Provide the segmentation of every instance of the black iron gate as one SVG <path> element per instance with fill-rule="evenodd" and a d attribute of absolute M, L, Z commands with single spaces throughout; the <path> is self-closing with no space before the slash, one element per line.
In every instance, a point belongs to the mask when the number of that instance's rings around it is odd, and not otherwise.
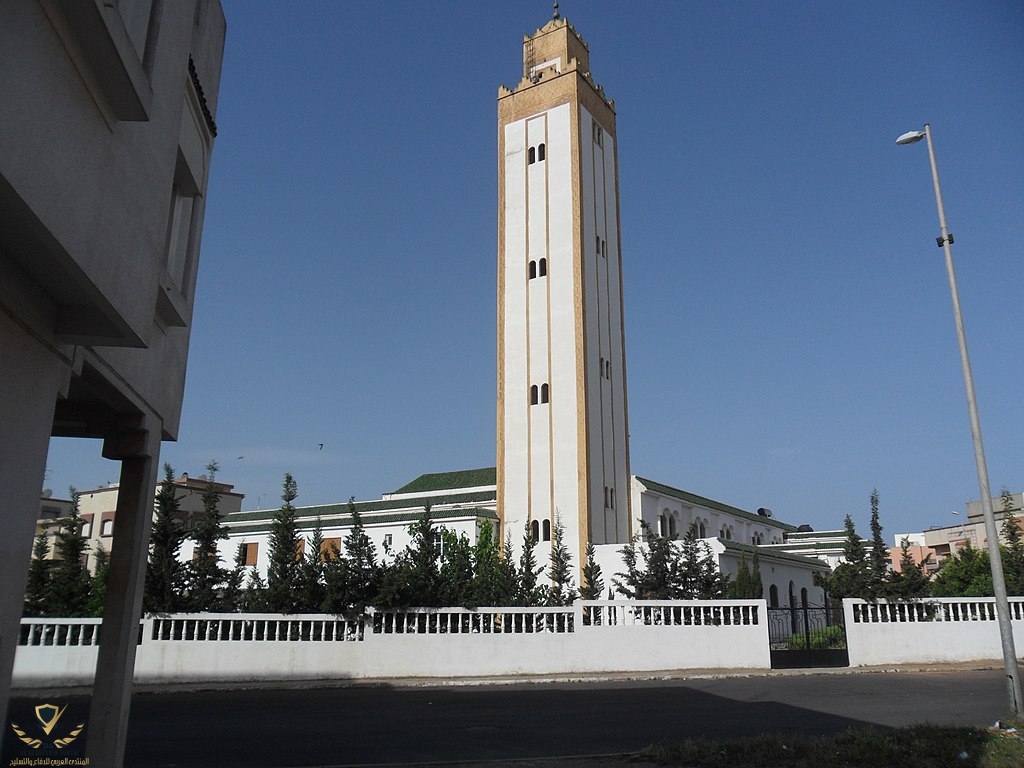
<path fill-rule="evenodd" d="M 847 647 L 841 602 L 838 606 L 816 606 L 768 607 L 768 618 L 771 664 L 772 669 L 784 669 L 814 667 L 849 667 L 849 656 Z"/>

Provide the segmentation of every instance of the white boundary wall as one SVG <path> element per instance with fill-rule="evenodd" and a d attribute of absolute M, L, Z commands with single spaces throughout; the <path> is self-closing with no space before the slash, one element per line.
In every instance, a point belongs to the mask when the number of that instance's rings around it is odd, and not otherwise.
<path fill-rule="evenodd" d="M 994 598 L 936 598 L 907 603 L 870 603 L 857 599 L 843 600 L 850 666 L 860 666 L 888 664 L 954 662 L 1003 658 Z M 1011 627 L 1018 656 L 1024 653 L 1024 597 L 1010 598 Z"/>
<path fill-rule="evenodd" d="M 770 668 L 765 600 L 743 601 L 585 601 L 566 608 L 454 608 L 377 612 L 349 621 L 326 615 L 204 614 L 152 617 L 142 620 L 134 680 L 140 683 L 224 681 L 403 678 L 407 677 L 452 679 L 526 674 L 558 674 L 712 668 Z M 94 675 L 100 619 L 24 619 L 14 667 L 14 686 L 41 687 L 90 684 Z"/>

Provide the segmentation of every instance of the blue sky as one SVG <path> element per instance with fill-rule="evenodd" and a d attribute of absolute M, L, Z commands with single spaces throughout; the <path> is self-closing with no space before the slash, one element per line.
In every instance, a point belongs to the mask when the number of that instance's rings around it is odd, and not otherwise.
<path fill-rule="evenodd" d="M 978 493 L 965 401 L 926 148 L 895 146 L 896 136 L 931 122 L 949 220 L 993 490 L 1024 488 L 1024 259 L 1024 2 L 564 2 L 560 9 L 590 45 L 592 73 L 617 106 L 632 472 L 749 510 L 766 505 L 783 521 L 836 529 L 848 512 L 866 536 L 870 490 L 878 488 L 886 535 L 950 523 Z M 375 498 L 422 473 L 495 464 L 496 93 L 521 77 L 521 39 L 551 18 L 547 2 L 293 2 L 224 0 L 228 31 L 182 427 L 177 444 L 165 444 L 162 459 L 195 476 L 211 458 L 221 462 L 220 478 L 246 494 L 245 509 L 277 507 L 284 472 L 295 475 L 302 505 Z M 97 442 L 59 440 L 51 445 L 46 484 L 60 495 L 117 480 L 117 465 L 100 458 Z"/>

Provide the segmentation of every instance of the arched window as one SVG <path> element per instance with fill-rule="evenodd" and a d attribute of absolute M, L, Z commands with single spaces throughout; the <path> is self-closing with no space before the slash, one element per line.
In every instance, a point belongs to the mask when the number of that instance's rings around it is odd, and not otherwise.
<path fill-rule="evenodd" d="M 705 521 L 699 519 L 697 529 L 699 538 L 707 538 L 707 530 Z"/>
<path fill-rule="evenodd" d="M 531 522 L 531 532 L 532 540 L 535 542 L 539 541 L 539 523 L 536 519 Z"/>
<path fill-rule="evenodd" d="M 539 391 L 537 385 L 532 385 L 530 388 L 530 405 L 534 405 L 538 404 L 538 393 Z"/>
<path fill-rule="evenodd" d="M 528 278 L 533 279 L 537 277 L 537 263 L 531 259 L 528 266 Z"/>
<path fill-rule="evenodd" d="M 543 541 L 551 541 L 551 524 L 550 520 L 543 520 Z"/>
<path fill-rule="evenodd" d="M 605 361 L 605 374 L 608 379 L 612 378 L 611 377 L 611 367 L 610 360 L 606 360 L 608 361 Z"/>
<path fill-rule="evenodd" d="M 599 367 L 602 377 L 604 376 L 605 366 L 605 361 L 603 357 L 600 357 Z"/>
<path fill-rule="evenodd" d="M 610 508 L 615 510 L 615 489 L 613 486 L 610 490 Z"/>
<path fill-rule="evenodd" d="M 534 147 L 530 147 L 528 151 L 528 164 L 532 164 L 536 162 L 536 151 Z"/>
<path fill-rule="evenodd" d="M 769 607 L 775 608 L 779 607 L 778 600 L 778 589 L 776 585 L 772 584 L 769 591 Z"/>
<path fill-rule="evenodd" d="M 545 383 L 541 385 L 540 392 L 540 403 L 549 403 L 549 384 Z"/>
<path fill-rule="evenodd" d="M 801 606 L 805 607 L 809 606 L 808 597 L 809 597 L 807 588 L 805 587 L 801 589 Z"/>
<path fill-rule="evenodd" d="M 668 521 L 668 534 L 670 538 L 675 538 L 677 535 L 677 522 L 674 514 L 669 516 Z"/>
<path fill-rule="evenodd" d="M 541 258 L 539 261 L 538 277 L 543 277 L 547 275 L 547 262 L 546 258 Z"/>
<path fill-rule="evenodd" d="M 608 509 L 609 503 L 609 490 L 606 485 L 604 488 L 604 507 Z"/>
<path fill-rule="evenodd" d="M 537 158 L 538 162 L 545 160 L 546 154 L 545 143 L 539 143 L 537 150 Z"/>

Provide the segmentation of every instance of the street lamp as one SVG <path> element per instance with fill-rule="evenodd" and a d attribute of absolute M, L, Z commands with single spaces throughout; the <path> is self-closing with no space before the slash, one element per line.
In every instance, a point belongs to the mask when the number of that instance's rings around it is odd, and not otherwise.
<path fill-rule="evenodd" d="M 952 300 L 974 449 L 975 459 L 988 547 L 995 599 L 1011 713 L 1019 716 L 1024 705 L 1011 625 L 1008 601 L 996 527 L 973 382 L 952 256 L 951 246 L 954 241 L 947 227 L 936 161 L 929 124 L 925 124 L 923 131 L 911 131 L 898 136 L 896 143 L 901 145 L 915 143 L 924 138 L 927 142 L 941 234 L 937 239 L 938 246 L 944 249 L 946 267 Z"/>

